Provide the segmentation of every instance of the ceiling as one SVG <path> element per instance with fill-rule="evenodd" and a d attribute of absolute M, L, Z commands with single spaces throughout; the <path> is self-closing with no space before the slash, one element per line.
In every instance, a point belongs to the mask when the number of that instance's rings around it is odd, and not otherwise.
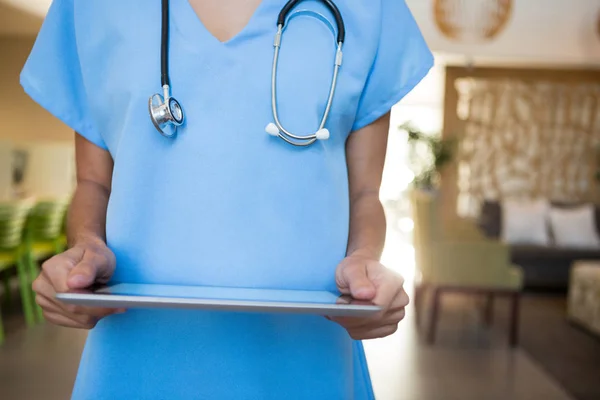
<path fill-rule="evenodd" d="M 0 0 L 0 35 L 23 36 L 32 36 L 36 35 L 39 29 L 50 4 L 52 0 Z"/>
<path fill-rule="evenodd" d="M 47 12 L 52 1 L 50 0 L 0 0 L 0 3 L 3 3 L 7 5 L 11 5 L 15 7 L 39 17 L 43 17 Z"/>
<path fill-rule="evenodd" d="M 493 42 L 481 44 L 471 44 L 455 43 L 442 36 L 435 26 L 432 16 L 432 8 L 433 0 L 405 0 L 413 13 L 431 49 L 436 53 L 436 57 L 446 63 L 457 63 L 463 65 L 468 62 L 474 62 L 478 64 L 507 65 L 519 64 L 534 65 L 563 65 L 600 66 L 600 39 L 597 31 L 600 6 L 600 0 L 514 0 L 515 10 L 506 30 Z M 0 36 L 36 36 L 52 0 L 0 0 Z"/>

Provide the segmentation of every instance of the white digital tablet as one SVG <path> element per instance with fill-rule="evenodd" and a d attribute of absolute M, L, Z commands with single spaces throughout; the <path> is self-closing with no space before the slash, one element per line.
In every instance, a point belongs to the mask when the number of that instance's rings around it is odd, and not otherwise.
<path fill-rule="evenodd" d="M 368 302 L 359 301 L 327 291 L 311 291 L 231 288 L 195 286 L 179 286 L 144 284 L 131 284 L 122 283 L 88 290 L 56 294 L 57 299 L 70 304 L 92 307 L 119 308 L 180 308 L 214 310 L 258 312 L 276 312 L 314 314 L 333 317 L 346 316 L 353 317 L 368 316 L 380 311 L 380 307 Z"/>

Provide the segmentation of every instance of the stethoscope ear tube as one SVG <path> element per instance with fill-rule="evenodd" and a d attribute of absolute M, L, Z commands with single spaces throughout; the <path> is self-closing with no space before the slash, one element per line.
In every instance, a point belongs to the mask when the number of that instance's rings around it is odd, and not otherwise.
<path fill-rule="evenodd" d="M 337 37 L 337 43 L 344 43 L 345 39 L 345 26 L 342 15 L 338 8 L 332 0 L 319 0 L 326 5 L 333 15 L 336 21 L 337 26 L 338 30 Z M 278 17 L 277 25 L 282 27 L 285 25 L 285 21 L 288 15 L 294 7 L 304 0 L 290 0 L 285 5 L 281 11 Z"/>
<path fill-rule="evenodd" d="M 295 146 L 307 146 L 312 144 L 318 140 L 327 140 L 330 136 L 329 130 L 325 128 L 330 112 L 337 85 L 339 70 L 342 64 L 343 58 L 343 20 L 336 6 L 330 0 L 322 0 L 331 7 L 330 8 L 335 16 L 338 24 L 337 47 L 335 58 L 333 76 L 330 88 L 327 103 L 319 127 L 315 133 L 303 136 L 294 134 L 284 128 L 279 118 L 277 95 L 277 81 L 278 63 L 285 21 L 293 7 L 297 5 L 301 0 L 290 0 L 279 15 L 279 21 L 283 21 L 278 26 L 274 42 L 274 52 L 272 68 L 271 91 L 272 111 L 274 122 L 268 124 L 265 129 L 268 134 L 272 136 L 278 137 L 286 142 Z M 310 13 L 316 14 L 318 18 L 328 24 L 335 36 L 334 29 L 329 21 L 320 14 L 310 11 Z"/>

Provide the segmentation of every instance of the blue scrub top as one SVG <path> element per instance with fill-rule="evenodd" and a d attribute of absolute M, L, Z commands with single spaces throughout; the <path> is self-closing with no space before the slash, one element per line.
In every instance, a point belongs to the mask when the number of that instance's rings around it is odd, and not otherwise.
<path fill-rule="evenodd" d="M 232 39 L 222 44 L 205 29 L 187 0 L 171 0 L 170 72 L 173 94 L 182 103 L 188 119 L 175 140 L 159 136 L 147 114 L 148 97 L 160 90 L 160 2 L 143 0 L 114 1 L 54 0 L 21 76 L 22 87 L 37 102 L 97 146 L 108 150 L 114 159 L 113 185 L 107 215 L 107 242 L 118 258 L 114 282 L 317 290 L 335 290 L 334 269 L 345 256 L 349 230 L 349 203 L 345 142 L 349 135 L 385 114 L 413 88 L 432 68 L 433 59 L 404 0 L 337 0 L 346 25 L 344 60 L 329 122 L 331 138 L 306 148 L 293 147 L 265 133 L 265 126 L 272 121 L 270 83 L 276 20 L 286 0 L 263 0 L 246 27 Z M 322 317 L 171 310 L 134 310 L 104 319 L 89 333 L 73 394 L 75 400 L 162 399 L 373 399 L 373 394 L 362 344 L 352 340 L 344 329 Z M 279 66 L 278 95 L 281 122 L 292 131 L 303 134 L 316 131 L 328 96 L 336 45 L 328 26 L 303 12 L 291 20 L 284 35 Z M 320 1 L 302 1 L 297 8 L 316 11 L 335 21 Z"/>

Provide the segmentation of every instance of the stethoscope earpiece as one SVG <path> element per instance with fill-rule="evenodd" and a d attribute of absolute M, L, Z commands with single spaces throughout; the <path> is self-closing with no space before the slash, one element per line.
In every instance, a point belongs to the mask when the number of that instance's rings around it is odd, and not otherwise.
<path fill-rule="evenodd" d="M 269 123 L 266 127 L 265 129 L 266 133 L 267 133 L 272 136 L 277 137 L 280 135 L 280 132 L 276 125 L 273 123 Z"/>
<path fill-rule="evenodd" d="M 310 136 L 305 136 L 306 140 L 328 140 L 330 137 L 330 132 L 327 128 L 323 128 L 319 130 L 314 134 Z M 281 132 L 275 123 L 270 123 L 266 126 L 265 131 L 270 135 L 276 137 L 283 137 Z"/>
<path fill-rule="evenodd" d="M 317 131 L 315 135 L 318 140 L 328 140 L 330 137 L 330 133 L 328 129 L 324 128 Z"/>

